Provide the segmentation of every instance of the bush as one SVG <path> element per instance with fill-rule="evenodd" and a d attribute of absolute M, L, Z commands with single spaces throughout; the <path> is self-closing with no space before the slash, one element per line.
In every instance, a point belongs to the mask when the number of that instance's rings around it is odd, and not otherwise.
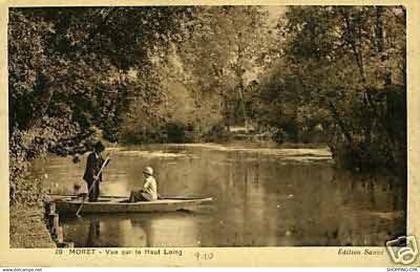
<path fill-rule="evenodd" d="M 184 124 L 180 122 L 171 122 L 166 125 L 167 141 L 168 142 L 176 143 L 180 143 L 187 142 L 187 133 L 186 135 L 187 126 Z"/>
<path fill-rule="evenodd" d="M 231 140 L 232 136 L 232 135 L 229 131 L 225 129 L 224 125 L 220 124 L 215 124 L 217 125 L 212 126 L 210 130 L 206 133 L 205 133 L 204 137 L 205 141 L 212 142 L 225 142 Z"/>

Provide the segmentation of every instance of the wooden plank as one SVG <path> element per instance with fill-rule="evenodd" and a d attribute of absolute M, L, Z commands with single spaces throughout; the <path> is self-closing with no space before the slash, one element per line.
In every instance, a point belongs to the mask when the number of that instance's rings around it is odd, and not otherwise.
<path fill-rule="evenodd" d="M 48 230 L 49 228 L 51 232 L 53 229 L 58 223 L 59 222 L 58 215 L 57 213 L 50 213 L 49 215 L 48 213 L 47 222 L 47 223 Z"/>
<path fill-rule="evenodd" d="M 208 198 L 211 196 L 180 196 L 166 195 L 163 195 L 159 196 L 159 199 L 177 199 L 182 200 L 201 199 Z M 71 194 L 66 194 L 62 195 L 58 194 L 49 194 L 49 196 L 57 199 L 64 198 L 80 198 L 82 197 L 77 195 Z M 100 195 L 99 198 L 122 199 L 130 197 L 128 196 L 116 196 L 104 195 Z"/>
<path fill-rule="evenodd" d="M 48 196 L 52 197 L 53 199 L 68 198 L 80 198 L 82 197 L 77 195 L 71 194 L 49 194 Z M 107 196 L 109 195 L 102 196 L 102 195 L 99 197 L 104 198 L 128 198 L 128 196 Z"/>
<path fill-rule="evenodd" d="M 63 243 L 64 239 L 64 234 L 63 227 L 59 226 L 57 229 L 57 242 L 59 243 Z"/>

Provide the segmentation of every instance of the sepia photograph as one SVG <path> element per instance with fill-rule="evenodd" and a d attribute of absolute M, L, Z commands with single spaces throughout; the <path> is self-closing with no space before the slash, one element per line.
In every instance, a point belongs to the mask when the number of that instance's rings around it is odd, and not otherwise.
<path fill-rule="evenodd" d="M 355 247 L 384 247 L 389 244 L 402 246 L 408 243 L 407 109 L 407 9 L 399 5 L 208 5 L 99 6 L 69 6 L 9 7 L 7 29 L 9 187 L 9 248 L 149 248 L 168 255 L 183 254 L 172 248 L 247 247 L 342 247 L 342 253 Z"/>

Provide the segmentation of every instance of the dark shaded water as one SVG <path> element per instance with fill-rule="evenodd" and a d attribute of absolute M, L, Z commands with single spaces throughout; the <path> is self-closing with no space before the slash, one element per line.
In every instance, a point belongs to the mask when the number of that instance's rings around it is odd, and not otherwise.
<path fill-rule="evenodd" d="M 101 189 L 103 195 L 125 195 L 142 184 L 141 170 L 148 164 L 156 169 L 159 193 L 169 195 L 212 195 L 215 199 L 214 205 L 194 212 L 155 213 L 151 214 L 92 215 L 79 218 L 62 218 L 66 241 L 74 241 L 76 246 L 108 247 L 129 246 L 309 246 L 336 245 L 374 245 L 383 246 L 385 241 L 405 232 L 405 186 L 389 177 L 371 176 L 359 176 L 334 170 L 328 151 L 323 149 L 266 149 L 209 145 L 154 145 L 140 148 L 118 149 L 115 153 L 112 161 L 105 173 Z M 85 157 L 80 164 L 73 164 L 70 158 L 50 157 L 45 160 L 39 161 L 34 165 L 33 174 L 46 176 L 46 184 L 54 193 L 71 193 L 74 182 L 82 183 L 81 178 L 84 169 Z"/>

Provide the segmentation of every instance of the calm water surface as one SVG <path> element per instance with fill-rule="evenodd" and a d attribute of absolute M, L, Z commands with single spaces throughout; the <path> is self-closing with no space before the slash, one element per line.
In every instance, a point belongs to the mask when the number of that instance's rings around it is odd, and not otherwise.
<path fill-rule="evenodd" d="M 209 195 L 215 198 L 214 204 L 192 212 L 104 215 L 85 215 L 81 218 L 61 217 L 66 240 L 74 242 L 77 247 L 182 246 L 264 246 L 383 245 L 386 240 L 405 233 L 405 186 L 390 177 L 376 176 L 367 177 L 337 172 L 333 167 L 328 149 L 283 149 L 247 148 L 243 146 L 226 146 L 210 144 L 191 145 L 153 145 L 140 147 L 118 148 L 113 155 L 113 160 L 104 173 L 104 181 L 101 185 L 101 195 L 126 195 L 143 184 L 141 170 L 148 164 L 155 169 L 160 193 L 166 195 Z M 71 158 L 51 157 L 37 161 L 32 171 L 32 175 L 44 177 L 46 186 L 54 193 L 71 193 L 74 182 L 81 183 L 86 157 L 78 164 L 71 163 Z"/>

